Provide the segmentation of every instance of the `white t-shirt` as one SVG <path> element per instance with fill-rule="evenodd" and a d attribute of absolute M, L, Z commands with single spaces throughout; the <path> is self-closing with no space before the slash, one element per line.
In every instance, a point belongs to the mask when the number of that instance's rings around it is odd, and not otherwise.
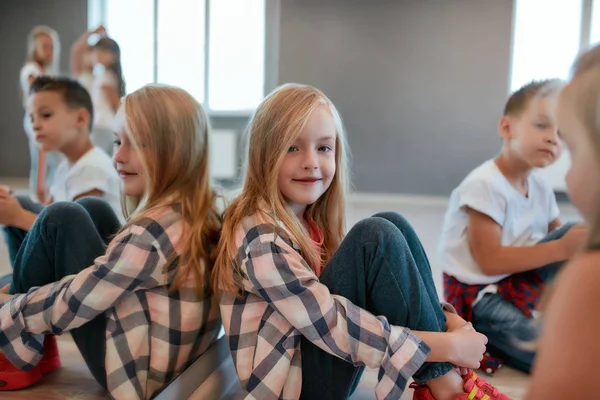
<path fill-rule="evenodd" d="M 77 80 L 90 94 L 90 98 L 91 96 L 91 92 L 93 88 L 95 78 L 92 72 L 84 72 L 78 76 L 77 75 Z"/>
<path fill-rule="evenodd" d="M 101 68 L 97 68 L 94 74 L 94 80 L 91 86 L 90 94 L 94 109 L 94 115 L 93 130 L 105 130 L 112 131 L 114 119 L 116 114 L 111 105 L 103 89 L 104 86 L 112 86 L 118 90 L 117 85 L 117 79 L 112 71 Z"/>
<path fill-rule="evenodd" d="M 475 261 L 470 250 L 467 235 L 468 216 L 466 208 L 471 208 L 490 217 L 502 227 L 501 246 L 530 246 L 536 244 L 548 234 L 548 225 L 560 215 L 553 189 L 533 171 L 528 178 L 528 197 L 524 196 L 513 187 L 498 168 L 494 160 L 489 160 L 471 172 L 457 188 L 452 192 L 448 209 L 445 216 L 440 243 L 438 249 L 438 255 L 443 271 L 466 284 L 491 284 L 499 281 L 509 275 L 488 276 L 484 275 Z"/>
<path fill-rule="evenodd" d="M 124 220 L 120 200 L 120 179 L 109 156 L 102 150 L 95 147 L 78 160 L 75 164 L 70 164 L 66 159 L 61 162 L 56 171 L 54 181 L 50 189 L 50 195 L 54 201 L 72 201 L 79 195 L 95 190 L 99 190 L 104 193 L 102 197 L 108 202 L 115 212 L 121 222 Z"/>
<path fill-rule="evenodd" d="M 30 61 L 26 63 L 21 69 L 20 74 L 20 83 L 23 95 L 23 107 L 26 108 L 27 104 L 27 99 L 29 95 L 30 84 L 29 81 L 29 76 L 32 75 L 36 77 L 40 75 L 43 75 L 44 71 L 40 68 L 38 64 Z"/>

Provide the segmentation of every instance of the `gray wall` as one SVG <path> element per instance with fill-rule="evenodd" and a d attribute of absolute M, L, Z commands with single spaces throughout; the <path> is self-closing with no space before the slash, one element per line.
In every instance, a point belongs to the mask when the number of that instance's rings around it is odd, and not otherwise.
<path fill-rule="evenodd" d="M 472 168 L 499 151 L 500 141 L 496 131 L 497 122 L 508 91 L 513 0 L 377 0 L 282 0 L 281 12 L 279 82 L 297 82 L 315 85 L 324 91 L 338 107 L 344 121 L 353 155 L 354 186 L 357 191 L 364 192 L 447 195 Z"/>
<path fill-rule="evenodd" d="M 293 81 L 315 85 L 325 91 L 338 107 L 344 120 L 353 154 L 353 179 L 356 190 L 364 192 L 432 194 L 446 195 L 475 166 L 498 151 L 500 143 L 495 128 L 508 89 L 513 0 L 310 0 L 269 0 L 268 42 L 271 46 L 269 64 L 276 63 L 276 68 L 268 67 L 267 90 L 276 84 Z M 36 24 L 48 24 L 59 31 L 63 47 L 61 65 L 65 73 L 68 67 L 68 50 L 72 42 L 87 28 L 86 0 L 0 0 L 0 52 L 5 60 L 0 67 L 0 176 L 26 176 L 29 162 L 26 140 L 23 130 L 18 75 L 25 53 L 25 39 L 28 31 Z M 214 127 L 241 129 L 245 124 L 245 118 L 213 119 Z"/>
<path fill-rule="evenodd" d="M 0 131 L 0 176 L 9 177 L 27 176 L 29 169 L 29 153 L 27 145 L 27 139 L 23 130 L 23 119 L 22 96 L 19 84 L 19 73 L 26 55 L 26 39 L 29 32 L 34 26 L 42 24 L 50 26 L 58 31 L 61 42 L 61 71 L 68 72 L 69 47 L 87 28 L 87 0 L 0 0 L 0 54 L 2 58 L 0 65 Z"/>

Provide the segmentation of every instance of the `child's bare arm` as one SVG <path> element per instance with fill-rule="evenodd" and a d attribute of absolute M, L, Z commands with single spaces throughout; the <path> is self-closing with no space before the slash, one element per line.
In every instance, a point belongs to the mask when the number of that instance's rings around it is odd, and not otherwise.
<path fill-rule="evenodd" d="M 36 187 L 36 195 L 40 203 L 44 203 L 46 199 L 45 185 L 46 163 L 46 156 L 43 150 L 39 149 L 38 152 L 37 176 Z"/>
<path fill-rule="evenodd" d="M 100 190 L 96 189 L 93 189 L 93 190 L 77 195 L 74 199 L 73 197 L 73 201 L 75 201 L 84 197 L 102 197 L 104 194 L 104 192 Z"/>
<path fill-rule="evenodd" d="M 86 32 L 78 38 L 71 48 L 70 62 L 70 66 L 72 74 L 77 77 L 79 75 L 84 71 L 84 54 L 88 46 L 88 40 L 92 34 L 97 34 L 102 36 L 106 35 L 105 27 L 100 26 L 94 30 Z"/>
<path fill-rule="evenodd" d="M 569 237 L 567 241 L 563 239 L 526 247 L 507 247 L 501 245 L 502 227 L 491 218 L 484 214 L 469 208 L 468 213 L 469 222 L 467 232 L 470 249 L 476 262 L 484 274 L 491 275 L 513 274 L 538 268 L 551 263 L 564 260 L 570 257 L 574 251 L 571 250 L 571 241 L 579 239 Z M 581 239 L 583 243 L 583 234 Z"/>
<path fill-rule="evenodd" d="M 600 301 L 600 271 L 597 266 L 600 261 L 600 254 L 596 252 L 582 255 L 567 265 L 553 288 L 553 293 L 548 305 L 529 393 L 525 398 L 538 400 L 581 399 L 594 397 L 597 392 L 597 381 L 590 378 L 597 367 L 600 351 L 598 344 L 598 333 L 600 329 L 600 319 L 596 318 L 597 312 L 597 305 Z"/>
<path fill-rule="evenodd" d="M 549 224 L 548 228 L 548 232 L 551 232 L 559 228 L 563 225 L 561 220 L 557 217 Z"/>

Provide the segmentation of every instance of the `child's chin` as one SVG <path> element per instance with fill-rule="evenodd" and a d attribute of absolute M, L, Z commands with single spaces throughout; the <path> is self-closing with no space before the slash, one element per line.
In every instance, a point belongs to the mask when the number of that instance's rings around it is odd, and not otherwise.
<path fill-rule="evenodd" d="M 41 145 L 40 144 L 39 149 L 44 151 L 45 152 L 59 151 L 59 149 L 57 146 L 49 145 Z"/>
<path fill-rule="evenodd" d="M 545 161 L 540 161 L 532 164 L 532 167 L 537 168 L 545 168 L 553 164 L 556 160 L 543 160 Z"/>

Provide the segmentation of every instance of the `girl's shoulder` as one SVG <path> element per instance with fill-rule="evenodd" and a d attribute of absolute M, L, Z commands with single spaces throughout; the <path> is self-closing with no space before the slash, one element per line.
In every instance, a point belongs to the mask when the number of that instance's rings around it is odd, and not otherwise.
<path fill-rule="evenodd" d="M 182 231 L 183 225 L 183 220 L 181 214 L 177 211 L 176 207 L 164 206 L 150 210 L 142 215 L 134 218 L 127 222 L 121 231 L 117 236 L 122 236 L 135 235 L 148 238 L 151 241 L 172 240 L 179 237 Z"/>
<path fill-rule="evenodd" d="M 239 225 L 235 228 L 235 233 L 236 243 L 238 247 L 248 247 L 253 245 L 279 241 L 282 240 L 294 248 L 298 247 L 291 238 L 290 234 L 281 221 L 274 214 L 264 211 L 258 211 L 255 214 L 245 217 Z"/>

